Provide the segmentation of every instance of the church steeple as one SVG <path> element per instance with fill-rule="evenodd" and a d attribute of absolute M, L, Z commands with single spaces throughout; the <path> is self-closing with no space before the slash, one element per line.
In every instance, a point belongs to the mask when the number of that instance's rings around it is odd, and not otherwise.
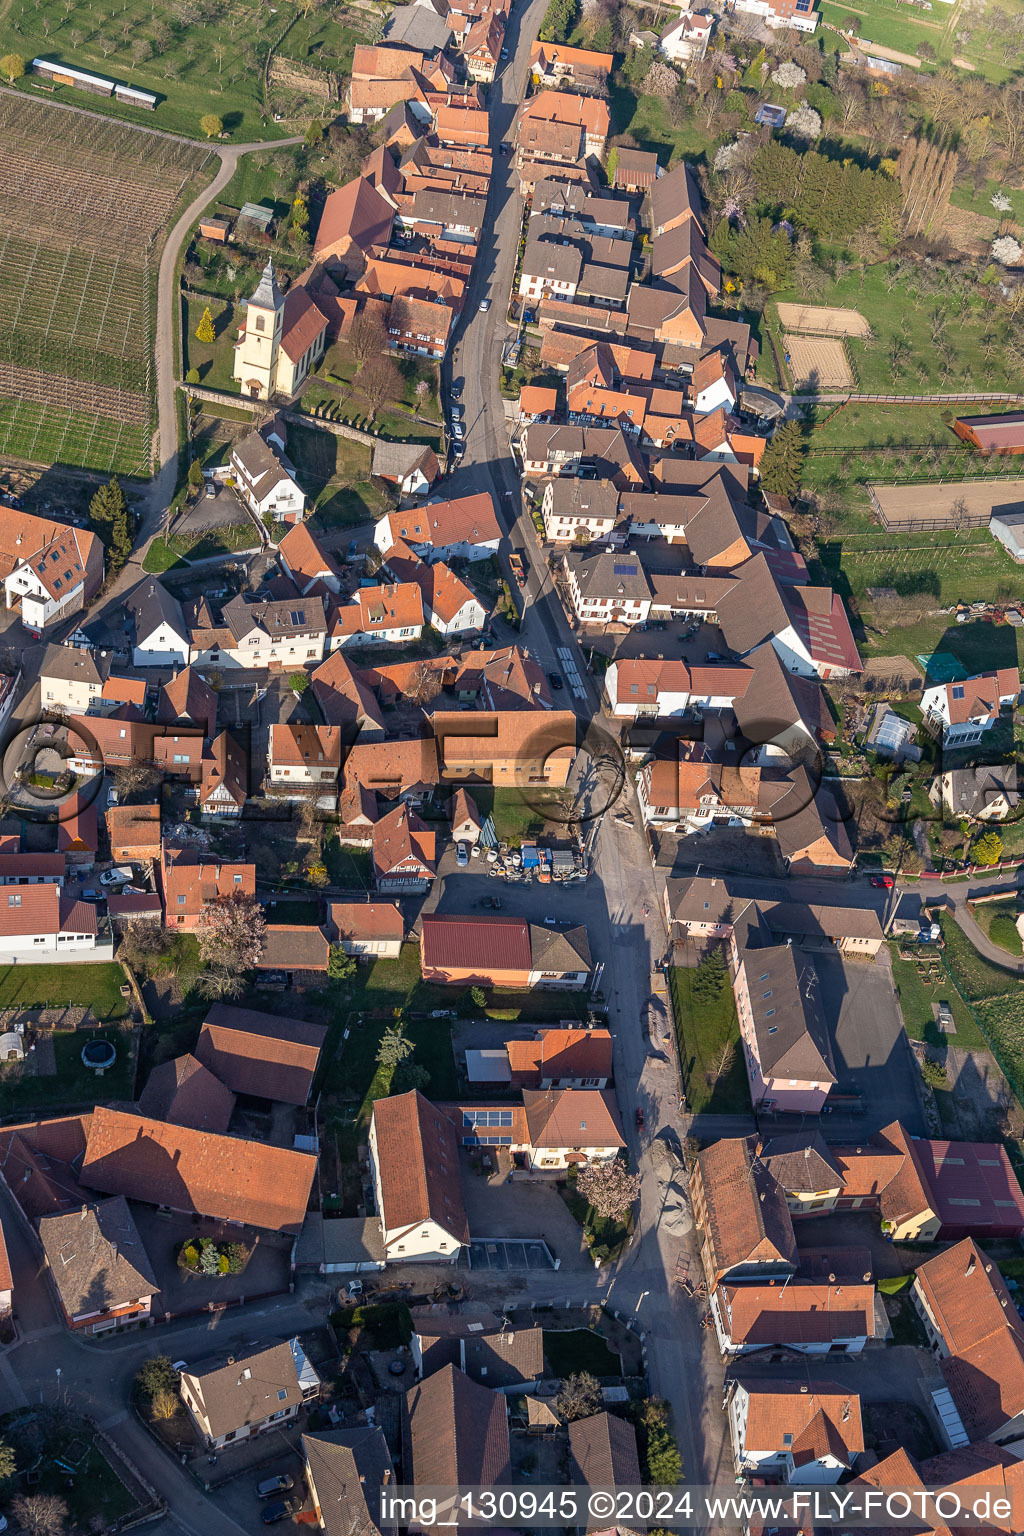
<path fill-rule="evenodd" d="M 276 311 L 284 307 L 285 298 L 278 285 L 271 258 L 264 269 L 259 285 L 249 301 L 250 305 L 270 310 Z"/>

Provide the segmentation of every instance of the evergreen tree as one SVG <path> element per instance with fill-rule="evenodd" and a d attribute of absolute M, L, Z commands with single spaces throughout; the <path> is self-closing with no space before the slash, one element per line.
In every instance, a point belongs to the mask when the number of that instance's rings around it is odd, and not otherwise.
<path fill-rule="evenodd" d="M 196 330 L 196 339 L 205 345 L 209 345 L 215 342 L 216 337 L 212 314 L 210 308 L 206 306 Z"/>
<path fill-rule="evenodd" d="M 203 484 L 203 476 L 201 464 L 198 460 L 192 460 L 189 467 L 188 476 L 188 484 L 194 490 L 198 490 L 202 488 Z"/>
<path fill-rule="evenodd" d="M 781 424 L 765 451 L 760 466 L 762 487 L 768 492 L 792 498 L 796 496 L 800 486 L 805 452 L 801 427 L 796 420 L 787 420 Z"/>
<path fill-rule="evenodd" d="M 121 569 L 131 552 L 130 516 L 127 502 L 117 477 L 113 477 L 108 483 L 97 491 L 90 502 L 89 517 L 91 525 L 101 538 L 107 549 L 108 562 L 113 569 Z"/>

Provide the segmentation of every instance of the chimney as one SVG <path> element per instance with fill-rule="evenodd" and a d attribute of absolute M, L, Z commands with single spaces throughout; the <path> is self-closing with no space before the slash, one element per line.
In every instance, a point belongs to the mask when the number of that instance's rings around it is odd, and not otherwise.
<path fill-rule="evenodd" d="M 809 1388 L 806 1384 L 800 1385 L 800 1391 L 805 1394 L 809 1392 Z"/>

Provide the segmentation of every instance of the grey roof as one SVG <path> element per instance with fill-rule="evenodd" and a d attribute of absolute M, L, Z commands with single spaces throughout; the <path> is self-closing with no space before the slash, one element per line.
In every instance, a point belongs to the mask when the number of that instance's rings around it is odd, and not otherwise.
<path fill-rule="evenodd" d="M 953 815 L 978 815 L 1003 796 L 1011 809 L 1021 800 L 1017 784 L 1016 764 L 1009 763 L 1004 765 L 957 768 L 950 771 L 950 807 Z"/>
<path fill-rule="evenodd" d="M 252 482 L 260 481 L 258 488 L 261 499 L 279 484 L 292 479 L 285 465 L 273 449 L 258 432 L 253 431 L 232 449 L 232 459 L 238 463 Z M 270 477 L 264 482 L 264 477 Z"/>
<path fill-rule="evenodd" d="M 381 1264 L 385 1257 L 379 1218 L 325 1218 L 319 1212 L 308 1212 L 297 1245 L 296 1260 L 299 1265 L 319 1266 L 323 1264 Z"/>
<path fill-rule="evenodd" d="M 836 1081 L 832 1052 L 821 1004 L 821 984 L 812 964 L 787 944 L 744 950 L 744 957 L 752 1020 L 761 1072 L 765 1079 L 773 1077 L 830 1084 Z"/>
<path fill-rule="evenodd" d="M 655 233 L 669 223 L 684 209 L 699 220 L 701 216 L 701 198 L 692 174 L 684 161 L 680 161 L 675 168 L 656 180 L 650 192 L 652 223 Z"/>
<path fill-rule="evenodd" d="M 549 482 L 554 516 L 578 516 L 616 519 L 618 515 L 619 494 L 612 482 L 607 480 L 582 480 L 573 476 L 556 477 Z"/>
<path fill-rule="evenodd" d="M 416 467 L 424 465 L 426 458 L 434 452 L 428 445 L 412 442 L 399 441 L 391 442 L 376 438 L 372 449 L 371 472 L 374 476 L 396 475 L 404 476 Z"/>
<path fill-rule="evenodd" d="M 763 554 L 759 553 L 744 564 L 736 574 L 736 583 L 718 604 L 718 621 L 728 647 L 740 657 L 789 627 L 790 620 L 773 575 Z"/>
<path fill-rule="evenodd" d="M 124 1197 L 118 1196 L 65 1213 L 43 1216 L 39 1222 L 39 1236 L 62 1303 L 69 1317 L 112 1309 L 157 1292 L 159 1287 L 148 1255 Z"/>
<path fill-rule="evenodd" d="M 818 1191 L 839 1187 L 844 1184 L 844 1176 L 819 1131 L 784 1134 L 772 1137 L 763 1145 L 760 1153 L 761 1161 L 784 1190 L 794 1193 L 812 1194 Z"/>
<path fill-rule="evenodd" d="M 235 1095 L 206 1067 L 190 1054 L 185 1054 L 152 1068 L 138 1103 L 138 1112 L 147 1117 L 210 1132 L 221 1133 L 226 1131 L 235 1105 Z"/>
<path fill-rule="evenodd" d="M 325 1536 L 369 1536 L 380 1530 L 378 1490 L 386 1483 L 395 1484 L 395 1475 L 388 1446 L 381 1429 L 374 1425 L 302 1435 L 302 1446 Z"/>
<path fill-rule="evenodd" d="M 416 219 L 451 226 L 464 226 L 477 231 L 482 227 L 486 204 L 484 199 L 422 188 L 413 195 L 413 214 Z"/>
<path fill-rule="evenodd" d="M 746 662 L 756 674 L 745 694 L 733 704 L 739 728 L 751 742 L 762 744 L 770 741 L 801 721 L 813 738 L 834 732 L 834 724 L 822 689 L 817 681 L 800 677 L 787 669 L 770 641 L 766 641 L 747 655 Z"/>
<path fill-rule="evenodd" d="M 522 264 L 522 274 L 527 277 L 537 277 L 554 281 L 575 283 L 579 278 L 582 265 L 581 252 L 573 245 L 558 243 L 537 233 L 531 228 Z"/>
<path fill-rule="evenodd" d="M 585 296 L 593 296 L 608 300 L 624 301 L 629 283 L 629 271 L 587 263 L 581 271 L 578 283 L 578 292 Z"/>
<path fill-rule="evenodd" d="M 545 926 L 529 924 L 532 968 L 537 969 L 570 971 L 589 970 L 591 965 L 591 954 L 586 928 L 580 925 L 569 929 L 558 929 Z"/>
<path fill-rule="evenodd" d="M 445 48 L 451 40 L 452 32 L 447 23 L 428 6 L 412 4 L 396 8 L 392 13 L 385 40 L 390 44 L 400 44 L 431 54 Z"/>
<path fill-rule="evenodd" d="M 537 1326 L 526 1328 L 511 1327 L 489 1335 L 474 1334 L 462 1339 L 462 1366 L 471 1379 L 494 1390 L 530 1384 L 542 1378 L 544 1371 L 543 1329 Z"/>
<path fill-rule="evenodd" d="M 843 858 L 852 861 L 852 849 L 844 815 L 838 808 L 833 794 L 823 783 L 814 781 L 804 766 L 798 765 L 790 774 L 774 783 L 766 777 L 762 778 L 762 810 L 770 807 L 779 848 L 785 858 L 791 858 L 800 854 L 824 837 Z"/>
<path fill-rule="evenodd" d="M 109 669 L 109 658 L 101 666 L 98 658 L 88 651 L 63 645 L 49 644 L 39 667 L 40 677 L 100 685 L 104 682 Z"/>
<path fill-rule="evenodd" d="M 215 1437 L 261 1421 L 300 1403 L 302 1399 L 297 1362 L 292 1346 L 296 1341 L 282 1342 L 253 1354 L 224 1362 L 201 1362 L 193 1369 L 182 1373 L 192 1386 L 208 1421 L 211 1437 Z"/>
<path fill-rule="evenodd" d="M 607 1488 L 635 1486 L 642 1482 L 635 1431 L 630 1422 L 603 1412 L 588 1418 L 578 1419 L 569 1425 L 569 1440 L 573 1482 L 579 1486 Z"/>
<path fill-rule="evenodd" d="M 255 291 L 250 298 L 249 303 L 276 310 L 284 307 L 285 297 L 279 286 L 274 272 L 272 260 L 269 260 L 262 273 L 260 281 Z"/>
<path fill-rule="evenodd" d="M 237 642 L 257 626 L 272 637 L 300 633 L 325 633 L 327 626 L 322 598 L 308 596 L 282 600 L 261 600 L 246 594 L 238 594 L 223 606 L 223 618 Z"/>
<path fill-rule="evenodd" d="M 651 589 L 642 563 L 636 552 L 570 551 L 564 557 L 574 575 L 584 597 L 620 597 L 642 601 L 651 597 Z"/>
<path fill-rule="evenodd" d="M 136 641 L 140 642 L 150 635 L 163 623 L 169 625 L 175 633 L 184 640 L 188 635 L 180 602 L 158 581 L 151 577 L 145 579 L 126 600 L 126 607 L 133 613 Z"/>

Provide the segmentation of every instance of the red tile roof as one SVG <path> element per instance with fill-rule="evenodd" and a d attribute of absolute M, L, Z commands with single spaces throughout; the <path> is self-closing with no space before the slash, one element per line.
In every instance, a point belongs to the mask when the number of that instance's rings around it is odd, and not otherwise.
<path fill-rule="evenodd" d="M 423 970 L 473 969 L 489 972 L 504 971 L 530 971 L 532 963 L 529 923 L 523 919 L 433 914 L 423 915 L 421 927 L 421 949 Z"/>
<path fill-rule="evenodd" d="M 161 869 L 165 915 L 171 925 L 178 915 L 197 916 L 206 904 L 224 896 L 239 892 L 249 895 L 255 895 L 255 863 L 226 863 L 211 859 L 202 860 L 193 850 L 171 848 L 164 844 Z"/>
<path fill-rule="evenodd" d="M 788 587 L 784 592 L 783 600 L 794 627 L 815 662 L 823 666 L 840 667 L 859 673 L 862 664 L 841 597 L 830 588 Z"/>
<path fill-rule="evenodd" d="M 165 1124 L 137 1115 L 99 1107 L 92 1113 L 80 1179 L 91 1188 L 183 1212 L 193 1212 L 220 1220 L 235 1221 L 267 1230 L 298 1233 L 304 1220 L 317 1161 L 313 1156 L 260 1143 Z"/>
<path fill-rule="evenodd" d="M 319 1025 L 223 1004 L 213 1004 L 203 1025 L 195 1051 L 195 1057 L 234 1093 L 302 1106 L 307 1102 L 327 1030 Z"/>
<path fill-rule="evenodd" d="M 493 498 L 489 492 L 479 492 L 461 498 L 389 514 L 388 520 L 393 540 L 403 539 L 411 545 L 429 544 L 438 549 L 461 542 L 475 545 L 501 540 L 501 530 L 495 513 Z"/>
<path fill-rule="evenodd" d="M 506 1482 L 511 1475 L 507 1410 L 505 1396 L 476 1383 L 453 1365 L 448 1365 L 407 1392 L 411 1462 L 409 1475 L 420 1486 L 496 1485 Z"/>
<path fill-rule="evenodd" d="M 401 804 L 375 824 L 371 838 L 376 879 L 395 878 L 407 873 L 412 878 L 432 878 L 436 868 L 436 836 L 408 806 Z"/>
<path fill-rule="evenodd" d="M 333 558 L 316 539 L 304 521 L 293 525 L 279 542 L 278 550 L 290 572 L 296 580 L 302 593 L 309 584 L 325 575 L 338 576 L 338 567 Z"/>
<path fill-rule="evenodd" d="M 220 1133 L 227 1130 L 235 1104 L 235 1095 L 205 1066 L 194 1055 L 186 1054 L 153 1068 L 138 1102 L 139 1114 L 199 1130 Z"/>
<path fill-rule="evenodd" d="M 601 1148 L 625 1146 L 613 1093 L 608 1090 L 566 1089 L 523 1090 L 523 1102 L 530 1134 L 531 1145 L 536 1148 Z"/>
<path fill-rule="evenodd" d="M 330 931 L 340 940 L 396 939 L 401 940 L 404 936 L 405 927 L 400 908 L 393 902 L 330 902 L 328 909 Z"/>
<path fill-rule="evenodd" d="M 469 1228 L 462 1196 L 456 1128 L 446 1114 L 415 1091 L 375 1101 L 373 1110 L 377 1171 L 380 1182 L 383 1226 L 390 1232 L 431 1219 L 460 1243 L 469 1242 Z"/>
<path fill-rule="evenodd" d="M 794 1281 L 773 1286 L 750 1284 L 721 1284 L 717 1294 L 726 1330 L 734 1342 L 755 1346 L 822 1343 L 843 1339 L 875 1336 L 874 1305 L 874 1286 L 869 1284 L 819 1285 Z"/>

